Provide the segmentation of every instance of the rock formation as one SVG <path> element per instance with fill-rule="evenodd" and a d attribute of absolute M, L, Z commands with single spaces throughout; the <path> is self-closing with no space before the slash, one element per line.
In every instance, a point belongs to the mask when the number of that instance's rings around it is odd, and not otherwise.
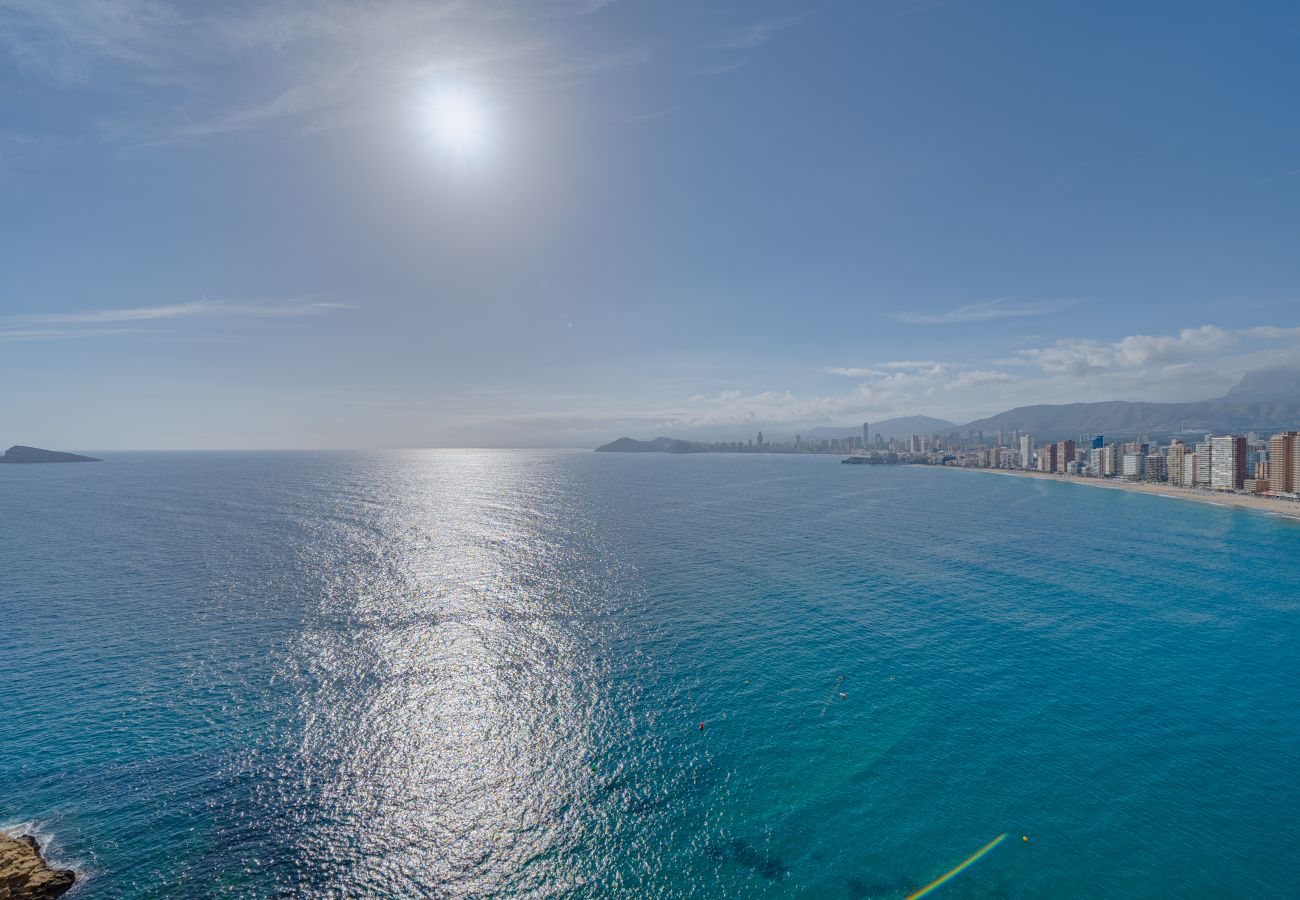
<path fill-rule="evenodd" d="M 74 885 L 75 873 L 70 870 L 51 869 L 45 862 L 35 839 L 27 835 L 16 838 L 0 833 L 0 900 L 47 900 L 61 896 Z"/>

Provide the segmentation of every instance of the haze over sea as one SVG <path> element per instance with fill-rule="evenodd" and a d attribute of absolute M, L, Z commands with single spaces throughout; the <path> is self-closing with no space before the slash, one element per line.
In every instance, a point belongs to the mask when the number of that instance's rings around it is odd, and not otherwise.
<path fill-rule="evenodd" d="M 338 896 L 906 897 L 1005 831 L 1010 838 L 934 894 L 955 897 L 1249 897 L 1293 894 L 1300 835 L 1300 524 L 1277 517 L 1139 495 L 933 468 L 839 465 L 836 457 L 414 450 L 389 453 L 110 453 L 102 465 L 0 467 L 0 824 L 31 822 L 52 841 L 51 856 L 86 875 L 73 897 Z"/>

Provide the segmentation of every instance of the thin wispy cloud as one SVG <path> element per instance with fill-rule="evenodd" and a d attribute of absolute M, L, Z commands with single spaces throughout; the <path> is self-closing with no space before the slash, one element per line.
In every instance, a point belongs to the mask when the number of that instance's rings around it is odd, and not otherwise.
<path fill-rule="evenodd" d="M 0 320 L 12 324 L 41 325 L 94 324 L 147 321 L 199 316 L 219 316 L 261 318 L 278 318 L 317 315 L 332 310 L 347 308 L 346 304 L 327 302 L 307 302 L 271 304 L 237 303 L 218 301 L 196 301 L 186 303 L 134 308 L 95 310 L 65 313 L 45 313 L 8 316 Z"/>
<path fill-rule="evenodd" d="M 777 33 L 795 25 L 804 19 L 806 14 L 758 21 L 734 31 L 706 45 L 706 49 L 739 50 L 755 49 L 767 43 Z"/>
<path fill-rule="evenodd" d="M 559 0 L 542 6 L 521 0 L 469 3 L 458 0 L 384 0 L 363 4 L 334 0 L 306 3 L 278 0 L 235 7 L 148 0 L 71 0 L 53 4 L 38 0 L 0 0 L 0 53 L 26 74 L 63 86 L 87 87 L 112 80 L 120 112 L 93 120 L 98 135 L 135 146 L 155 147 L 251 132 L 280 125 L 309 134 L 364 125 L 403 114 L 403 98 L 442 78 L 476 77 L 490 81 L 503 96 L 563 90 L 643 66 L 669 50 L 644 39 L 580 43 L 564 27 L 576 18 L 594 15 L 610 4 L 601 0 Z M 749 26 L 725 37 L 718 46 L 752 50 L 798 19 L 778 19 Z M 236 59 L 241 69 L 257 72 L 257 79 L 232 77 L 229 67 Z"/>
<path fill-rule="evenodd" d="M 906 312 L 897 314 L 898 320 L 911 324 L 936 325 L 953 324 L 988 320 L 1037 316 L 1058 312 L 1072 305 L 1074 301 L 1064 300 L 1044 301 L 1032 303 L 1011 303 L 1001 299 L 966 305 L 938 313 L 924 313 Z"/>
<path fill-rule="evenodd" d="M 0 329 L 0 342 L 8 343 L 32 341 L 42 341 L 116 336 L 131 333 L 131 329 L 107 329 L 85 330 L 61 329 Z"/>

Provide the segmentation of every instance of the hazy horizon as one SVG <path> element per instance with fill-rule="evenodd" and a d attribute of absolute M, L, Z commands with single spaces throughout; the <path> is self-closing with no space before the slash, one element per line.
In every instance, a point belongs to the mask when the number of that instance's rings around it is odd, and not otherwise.
<path fill-rule="evenodd" d="M 520 2 L 238 3 L 211 10 L 153 0 L 46 3 L 0 0 L 0 188 L 5 196 L 0 305 L 0 441 L 71 450 L 467 447 L 591 447 L 620 436 L 730 439 L 921 414 L 963 423 L 1020 405 L 1105 400 L 1195 401 L 1223 395 L 1248 369 L 1300 363 L 1300 257 L 1294 252 L 1300 194 L 1300 127 L 1293 113 L 1300 11 L 1286 4 L 1106 4 L 1082 7 L 954 2 L 660 4 L 574 0 L 538 7 Z"/>

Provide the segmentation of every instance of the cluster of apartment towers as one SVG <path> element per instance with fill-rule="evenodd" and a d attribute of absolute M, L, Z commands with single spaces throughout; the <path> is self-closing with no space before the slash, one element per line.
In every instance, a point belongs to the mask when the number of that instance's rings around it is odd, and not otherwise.
<path fill-rule="evenodd" d="M 1285 431 L 1263 441 L 1257 434 L 1206 434 L 1203 441 L 1190 444 L 1175 438 L 1168 445 L 1158 446 L 1145 439 L 1107 444 L 1101 434 L 1037 445 L 1028 433 L 997 431 L 994 446 L 988 446 L 983 431 L 957 432 L 886 439 L 877 432 L 872 446 L 869 423 L 862 423 L 862 435 L 809 441 L 796 434 L 793 443 L 765 441 L 762 432 L 747 442 L 726 442 L 704 445 L 707 450 L 738 452 L 850 453 L 880 462 L 917 462 L 972 467 L 1022 469 L 1085 477 L 1105 477 L 1266 494 L 1295 494 L 1300 488 L 1300 432 Z"/>
<path fill-rule="evenodd" d="M 1001 434 L 996 447 L 959 451 L 947 463 L 962 466 L 1033 469 L 1044 472 L 1093 477 L 1113 477 L 1223 490 L 1247 491 L 1260 494 L 1294 494 L 1300 486 L 1300 433 L 1288 430 L 1263 441 L 1255 434 L 1207 434 L 1204 440 L 1190 445 L 1177 438 L 1161 448 L 1144 440 L 1106 444 L 1101 435 L 1034 446 L 1031 435 L 1013 435 L 1012 447 L 1003 447 Z"/>

